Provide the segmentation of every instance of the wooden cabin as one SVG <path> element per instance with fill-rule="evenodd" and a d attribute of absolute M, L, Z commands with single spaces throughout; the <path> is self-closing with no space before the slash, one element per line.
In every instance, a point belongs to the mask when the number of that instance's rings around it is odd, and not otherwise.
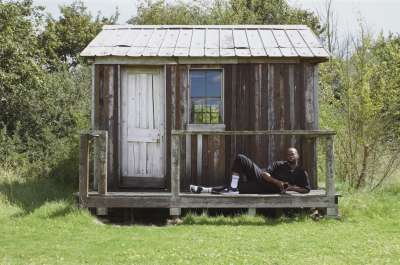
<path fill-rule="evenodd" d="M 171 215 L 179 215 L 181 208 L 250 208 L 287 207 L 319 207 L 328 209 L 328 215 L 337 216 L 337 200 L 333 179 L 333 131 L 319 130 L 318 121 L 318 64 L 327 60 L 329 55 L 317 37 L 306 25 L 198 25 L 182 26 L 106 25 L 81 54 L 92 62 L 92 131 L 81 135 L 80 202 L 83 207 L 109 208 L 113 207 L 146 208 L 171 208 Z M 229 181 L 233 159 L 240 153 L 246 154 L 262 167 L 267 167 L 272 161 L 285 159 L 288 146 L 295 146 L 300 152 L 302 166 L 309 172 L 313 190 L 309 194 L 263 195 L 259 194 L 228 196 L 189 193 L 189 184 L 208 185 L 224 184 Z M 327 181 L 325 190 L 318 189 L 317 176 L 317 138 L 327 139 Z M 89 148 L 94 142 L 94 181 L 89 180 Z"/>

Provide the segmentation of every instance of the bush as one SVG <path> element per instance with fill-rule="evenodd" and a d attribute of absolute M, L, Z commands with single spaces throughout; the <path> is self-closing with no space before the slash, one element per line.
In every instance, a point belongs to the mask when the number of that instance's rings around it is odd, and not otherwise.
<path fill-rule="evenodd" d="M 360 189 L 364 187 L 374 189 L 380 186 L 399 168 L 400 160 L 400 135 L 399 130 L 400 96 L 398 86 L 400 79 L 400 73 L 398 67 L 400 63 L 400 42 L 398 38 L 390 37 L 386 39 L 381 37 L 374 41 L 369 34 L 364 33 L 352 47 L 346 47 L 351 52 L 344 58 L 333 59 L 328 63 L 321 66 L 321 85 L 320 95 L 321 127 L 332 128 L 337 131 L 336 143 L 336 174 L 340 180 L 347 183 L 351 188 Z"/>

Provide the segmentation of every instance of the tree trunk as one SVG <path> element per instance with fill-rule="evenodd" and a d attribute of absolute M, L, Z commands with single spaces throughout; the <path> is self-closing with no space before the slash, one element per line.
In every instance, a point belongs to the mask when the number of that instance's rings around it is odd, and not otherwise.
<path fill-rule="evenodd" d="M 356 189 L 358 189 L 362 186 L 363 186 L 365 181 L 367 170 L 367 163 L 369 156 L 369 149 L 368 145 L 363 145 L 363 159 L 361 171 L 360 175 L 359 175 L 357 180 Z"/>

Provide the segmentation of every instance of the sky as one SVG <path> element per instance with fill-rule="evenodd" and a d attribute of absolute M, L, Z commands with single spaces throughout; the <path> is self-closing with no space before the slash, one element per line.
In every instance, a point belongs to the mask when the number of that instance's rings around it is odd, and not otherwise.
<path fill-rule="evenodd" d="M 389 32 L 400 33 L 400 21 L 399 17 L 400 11 L 400 0 L 333 0 L 332 6 L 336 17 L 339 30 L 338 34 L 342 39 L 349 34 L 357 33 L 360 19 L 368 28 L 373 33 L 378 33 L 382 30 L 386 34 Z M 100 11 L 104 16 L 109 16 L 115 13 L 115 9 L 118 5 L 120 15 L 118 23 L 123 24 L 136 13 L 136 9 L 138 1 L 132 0 L 85 0 L 83 1 L 93 15 Z M 319 13 L 323 12 L 326 0 L 288 0 L 289 4 L 296 7 L 301 7 Z M 33 0 L 34 4 L 45 6 L 47 11 L 56 17 L 59 15 L 58 5 L 69 4 L 74 0 Z"/>

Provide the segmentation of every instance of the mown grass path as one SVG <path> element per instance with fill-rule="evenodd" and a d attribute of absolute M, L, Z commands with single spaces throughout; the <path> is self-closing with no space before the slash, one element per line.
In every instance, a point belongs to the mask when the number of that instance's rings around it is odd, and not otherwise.
<path fill-rule="evenodd" d="M 396 192 L 389 193 L 359 194 L 349 195 L 343 198 L 341 207 L 344 217 L 341 221 L 329 220 L 313 221 L 307 218 L 292 219 L 272 222 L 260 217 L 207 218 L 203 217 L 190 217 L 191 225 L 163 226 L 120 226 L 99 224 L 95 219 L 84 211 L 76 210 L 69 201 L 49 202 L 27 214 L 19 207 L 3 201 L 0 208 L 0 264 L 400 264 L 400 195 Z"/>

